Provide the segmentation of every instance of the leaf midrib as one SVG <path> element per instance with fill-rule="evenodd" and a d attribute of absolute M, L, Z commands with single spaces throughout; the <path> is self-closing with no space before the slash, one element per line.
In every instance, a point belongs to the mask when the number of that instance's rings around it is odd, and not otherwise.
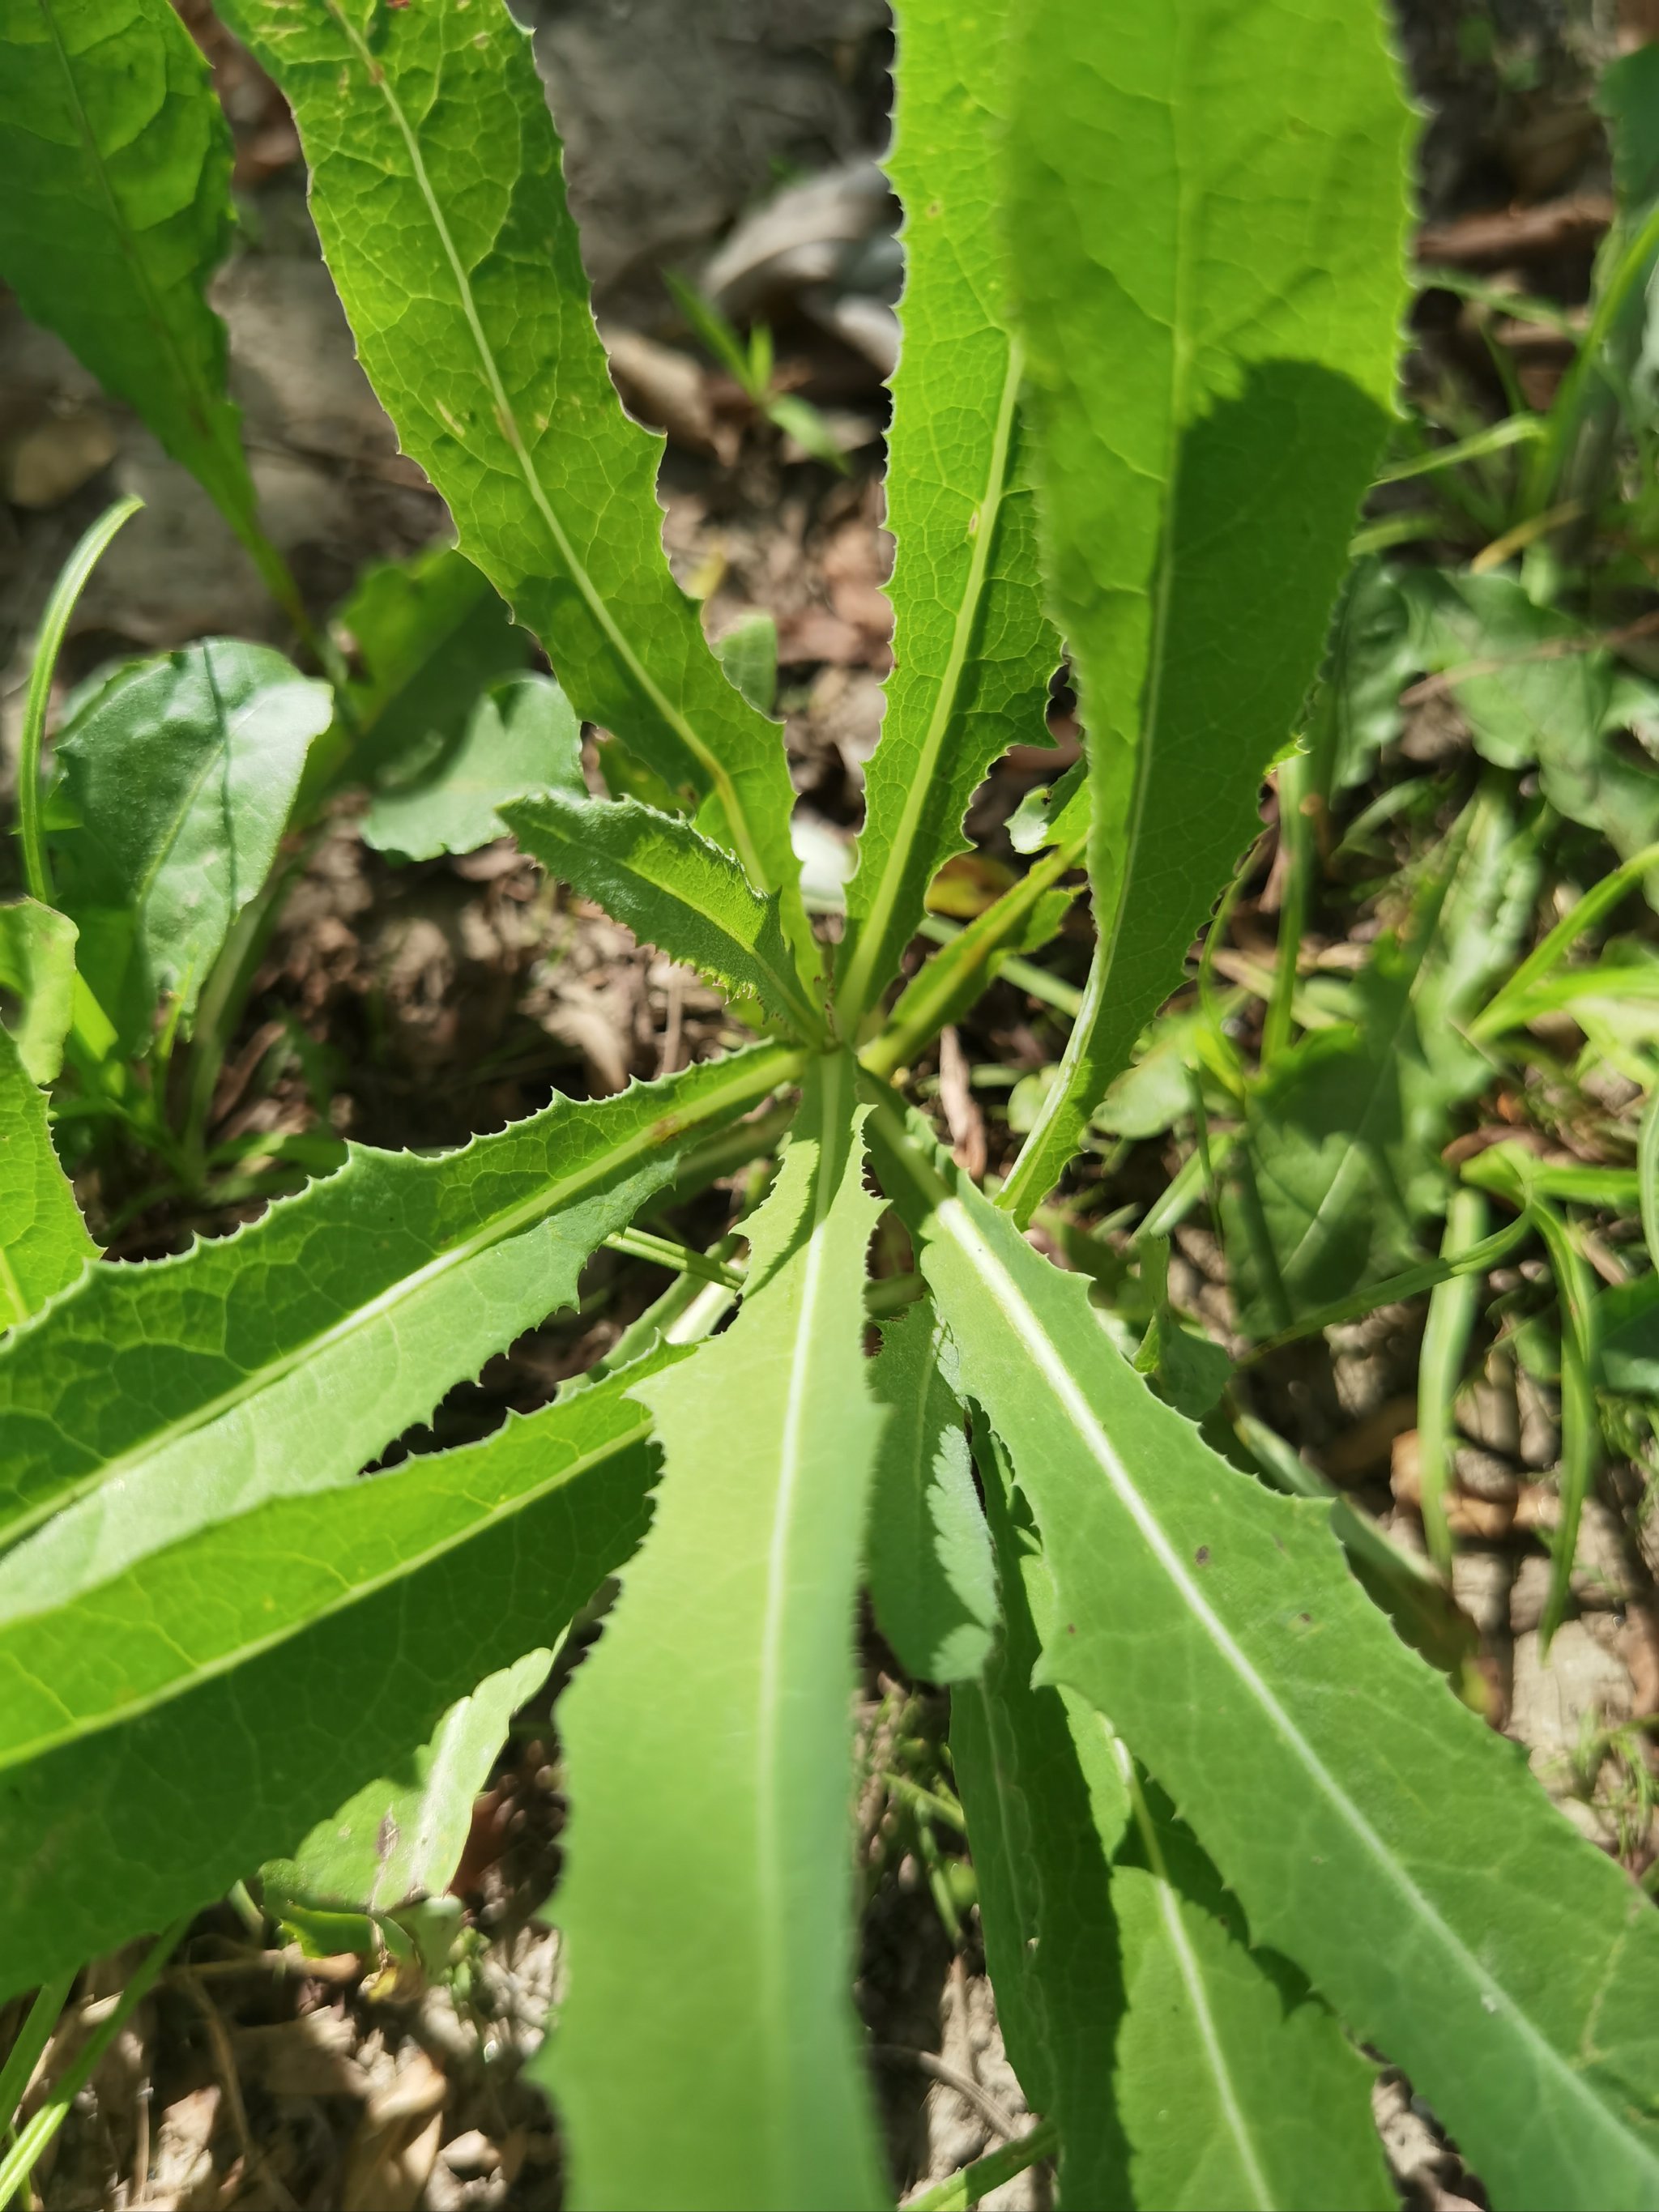
<path fill-rule="evenodd" d="M 1096 1716 L 1098 1724 L 1109 1739 L 1112 1753 L 1130 1801 L 1132 1814 L 1147 1861 L 1164 1932 L 1197 2027 L 1196 2042 L 1212 2077 L 1222 2118 L 1233 2141 L 1245 2179 L 1255 2197 L 1258 2212 L 1273 2212 L 1278 2201 L 1263 2172 L 1216 2026 L 1203 1972 L 1184 1927 L 1159 1837 L 1127 1747 Z"/>
<path fill-rule="evenodd" d="M 850 1065 L 839 1054 L 824 1066 L 819 1155 L 814 1170 L 812 1217 L 805 1249 L 798 1316 L 791 1349 L 778 1481 L 768 1544 L 766 1597 L 763 1615 L 756 1735 L 756 1856 L 760 1936 L 758 2017 L 765 2022 L 789 2016 L 788 1963 L 777 1937 L 784 1924 L 784 1902 L 778 1877 L 786 1821 L 776 1801 L 783 1727 L 783 1658 L 790 1609 L 788 1570 L 793 1518 L 805 1449 L 806 1385 L 821 1338 L 817 1318 L 823 1295 L 824 1230 L 839 1186 L 840 1150 L 836 1141 L 847 1117 L 842 1109 Z M 768 2066 L 775 2072 L 769 2111 L 781 2125 L 790 2124 L 791 2101 L 775 2070 L 783 2046 L 777 2038 L 767 2039 Z"/>
<path fill-rule="evenodd" d="M 193 1666 L 167 1685 L 88 1720 L 78 1720 L 55 1733 L 34 1736 L 23 1744 L 0 1751 L 0 1771 L 41 1759 L 58 1747 L 133 1722 L 254 1661 L 260 1656 L 412 1576 L 540 1501 L 552 1492 L 651 1436 L 650 1414 L 641 1412 L 636 1422 L 441 1537 L 418 1552 L 405 1554 L 380 1574 L 342 1585 L 338 1598 L 259 1637 L 245 1640 L 208 1662 Z M 402 1469 L 379 1479 L 396 1482 Z"/>
<path fill-rule="evenodd" d="M 1625 2130 L 1601 2099 L 1539 2031 L 1523 2008 L 1481 1964 L 1404 1868 L 1328 1768 L 1200 1591 L 1018 1284 L 980 1234 L 966 1208 L 913 1144 L 892 1106 L 884 1098 L 874 1108 L 886 1137 L 939 1224 L 983 1281 L 994 1303 L 1041 1373 L 1073 1430 L 1193 1617 L 1315 1788 L 1407 1908 L 1409 1920 L 1425 1926 L 1443 1947 L 1451 1964 L 1475 1990 L 1485 2011 L 1504 2018 L 1541 2060 L 1543 2070 L 1564 2084 L 1601 2131 L 1613 2131 L 1625 2153 L 1634 2149 L 1659 2178 L 1659 2160 L 1647 2145 Z"/>
<path fill-rule="evenodd" d="M 661 689 L 620 625 L 560 520 L 534 466 L 480 316 L 469 279 L 428 173 L 417 139 L 388 76 L 336 0 L 325 0 L 326 6 L 360 62 L 371 88 L 379 92 L 405 147 L 413 176 L 447 264 L 495 407 L 495 417 L 531 497 L 588 610 L 630 678 L 707 774 L 726 814 L 745 870 L 757 883 L 771 883 L 757 847 L 731 774 L 720 757 Z"/>
<path fill-rule="evenodd" d="M 1013 424 L 1023 375 L 1023 360 L 1018 344 L 1010 340 L 984 491 L 974 512 L 972 550 L 967 581 L 956 614 L 948 659 L 935 692 L 915 770 L 907 787 L 904 802 L 869 909 L 860 925 L 841 994 L 844 1000 L 843 1027 L 852 1035 L 866 1008 L 875 964 L 884 951 L 884 939 L 908 873 L 918 829 L 933 793 L 933 771 L 945 738 L 957 715 L 974 635 L 987 586 L 991 554 L 1007 488 Z"/>
<path fill-rule="evenodd" d="M 476 1231 L 314 1335 L 191 1412 L 100 1464 L 76 1482 L 52 1489 L 48 1498 L 7 1522 L 0 1547 L 8 1551 L 52 1516 L 210 1426 L 379 1320 L 436 1280 L 531 1226 L 570 1196 L 706 1120 L 735 1098 L 759 1096 L 784 1080 L 799 1055 L 782 1047 L 746 1063 L 736 1079 L 698 1100 L 696 1113 L 665 1137 L 662 1121 L 676 1119 L 672 1109 L 596 1159 L 490 1219 Z"/>

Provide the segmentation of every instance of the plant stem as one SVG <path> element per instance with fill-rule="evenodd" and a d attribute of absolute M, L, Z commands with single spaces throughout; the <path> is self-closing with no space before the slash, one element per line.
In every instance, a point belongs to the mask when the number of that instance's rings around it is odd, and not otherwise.
<path fill-rule="evenodd" d="M 70 1993 L 78 1969 L 71 1969 L 40 1988 L 26 2020 L 0 2071 L 0 2136 L 9 2138 L 14 2118 L 27 2090 L 54 2026 Z"/>
<path fill-rule="evenodd" d="M 194 1908 L 175 1921 L 155 1943 L 126 1985 L 112 2011 L 100 2024 L 0 2161 L 0 2208 L 11 2203 L 22 2190 L 28 2176 L 63 2123 L 74 2100 L 89 2081 L 134 2008 L 153 1984 L 195 1917 Z"/>
<path fill-rule="evenodd" d="M 678 1242 L 635 1228 L 615 1231 L 604 1240 L 609 1249 L 734 1291 L 742 1289 L 744 1276 L 718 1259 L 709 1258 Z"/>
<path fill-rule="evenodd" d="M 1017 2142 L 1006 2144 L 908 2201 L 905 2212 L 969 2212 L 988 2193 L 1059 2150 L 1060 2138 L 1057 2123 L 1045 2119 Z"/>
<path fill-rule="evenodd" d="M 1453 1545 L 1446 1516 L 1445 1498 L 1453 1449 L 1453 1402 L 1477 1314 L 1479 1277 L 1459 1261 L 1486 1240 L 1489 1216 L 1484 1193 L 1466 1185 L 1452 1194 L 1440 1255 L 1451 1273 L 1431 1291 L 1419 1360 L 1418 1417 L 1421 1516 L 1429 1553 L 1439 1568 L 1449 1574 Z"/>
<path fill-rule="evenodd" d="M 21 844 L 26 884 L 32 897 L 50 903 L 52 885 L 40 819 L 40 763 L 46 722 L 57 663 L 72 611 L 95 565 L 119 529 L 144 503 L 131 494 L 112 504 L 83 534 L 58 576 L 47 603 L 36 642 L 22 716 L 17 773 L 18 832 Z"/>
<path fill-rule="evenodd" d="M 1470 1037 L 1480 1043 L 1515 1025 L 1528 992 L 1565 957 L 1578 938 L 1613 909 L 1644 875 L 1659 867 L 1659 842 L 1644 848 L 1587 891 L 1547 934 L 1470 1025 Z"/>

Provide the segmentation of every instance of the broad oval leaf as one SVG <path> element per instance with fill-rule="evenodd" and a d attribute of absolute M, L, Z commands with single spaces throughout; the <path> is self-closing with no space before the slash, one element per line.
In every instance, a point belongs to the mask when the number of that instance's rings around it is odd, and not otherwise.
<path fill-rule="evenodd" d="M 1006 91 L 1003 0 L 908 0 L 899 9 L 894 147 L 888 167 L 904 205 L 907 265 L 902 356 L 894 380 L 886 517 L 897 541 L 892 582 L 895 662 L 880 740 L 866 771 L 866 813 L 837 972 L 843 1029 L 852 1036 L 893 975 L 922 917 L 927 888 L 941 865 L 968 848 L 961 829 L 969 803 L 991 763 L 1013 743 L 1044 744 L 1047 684 L 1060 662 L 1060 644 L 1042 611 L 1036 549 L 1036 520 L 1020 398 L 1022 364 L 1006 329 L 1005 271 L 991 186 L 998 121 Z"/>
<path fill-rule="evenodd" d="M 787 830 L 793 800 L 780 728 L 754 710 L 727 680 L 701 633 L 698 613 L 665 566 L 655 483 L 663 441 L 626 417 L 611 381 L 561 177 L 560 150 L 526 34 L 497 0 L 439 0 L 392 12 L 369 0 L 296 9 L 283 0 L 227 0 L 227 20 L 282 86 L 293 107 L 311 169 L 311 208 L 366 371 L 411 453 L 447 501 L 465 550 L 544 644 L 577 712 L 632 745 L 675 791 L 711 804 L 707 825 L 761 888 L 781 890 L 802 957 L 811 958 Z"/>
<path fill-rule="evenodd" d="M 410 1462 L 392 1474 L 315 1495 L 275 1499 L 141 1559 L 90 1594 L 0 1627 L 0 2000 L 166 1921 L 295 1843 L 398 1748 L 414 1749 L 453 1698 L 558 1629 L 633 1550 L 645 1528 L 652 1472 L 648 1417 L 623 1394 L 626 1376 L 504 1429 L 481 1444 Z"/>
<path fill-rule="evenodd" d="M 16 1017 L 6 1022 L 26 1072 L 34 1083 L 46 1086 L 54 1081 L 62 1066 L 64 1045 L 71 1026 L 75 997 L 76 928 L 68 916 L 30 896 L 0 904 L 0 993 L 16 1001 Z"/>
<path fill-rule="evenodd" d="M 447 1389 L 574 1297 L 580 1269 L 592 1249 L 673 1177 L 681 1137 L 732 1119 L 793 1073 L 797 1060 L 763 1047 L 594 1103 L 559 1099 L 538 1115 L 438 1158 L 354 1149 L 345 1166 L 233 1236 L 142 1267 L 102 1266 L 0 1351 L 0 1535 L 28 1537 L 0 1559 L 0 1621 L 65 1602 L 159 1546 L 272 1495 L 345 1482 L 405 1428 L 426 1418 Z"/>
<path fill-rule="evenodd" d="M 796 975 L 779 918 L 777 896 L 758 893 L 733 860 L 686 822 L 628 798 L 604 803 L 551 791 L 502 805 L 502 817 L 518 840 L 557 878 L 600 905 L 641 939 L 697 970 L 738 997 L 754 997 L 769 1015 L 800 1037 L 818 1042 L 823 1035 L 823 1015 Z"/>
<path fill-rule="evenodd" d="M 172 1001 L 186 1024 L 232 923 L 264 886 L 287 824 L 311 743 L 329 726 L 333 712 L 329 686 L 301 677 L 278 652 L 234 640 L 212 640 L 118 670 L 80 709 L 55 746 L 59 774 L 52 800 L 61 902 L 80 929 L 79 969 L 128 1051 L 147 1041 L 160 1006 Z"/>
<path fill-rule="evenodd" d="M 556 682 L 539 674 L 524 673 L 490 688 L 474 701 L 457 734 L 410 776 L 382 787 L 362 822 L 366 843 L 412 860 L 471 852 L 508 833 L 501 811 L 508 801 L 554 790 L 584 801 L 588 795 L 581 769 L 581 731 L 575 713 Z"/>
<path fill-rule="evenodd" d="M 1086 1121 L 1158 1004 L 1180 982 L 1186 951 L 1255 830 L 1259 780 L 1288 738 L 1316 662 L 1354 518 L 1389 421 L 1403 289 L 1404 150 L 1409 120 L 1373 0 L 1042 0 L 1020 11 L 1013 40 L 1008 222 L 1018 315 L 1035 398 L 1051 606 L 1072 651 L 1091 765 L 1091 871 L 1099 947 L 1063 1070 L 1000 1198 L 1024 1221 L 1075 1153 Z"/>
<path fill-rule="evenodd" d="M 1103 1712 L 1167 1790 L 1248 1912 L 1255 1936 L 1293 1958 L 1358 2036 L 1404 2067 L 1499 2202 L 1585 2208 L 1649 2206 L 1659 2195 L 1659 2023 L 1650 1996 L 1659 1964 L 1659 1915 L 1634 1884 L 1563 1821 L 1528 1773 L 1520 1750 L 1498 1740 L 1402 1644 L 1346 1571 L 1324 1507 L 1268 1493 L 1214 1455 L 1191 1425 L 1148 1392 L 1101 1332 L 1083 1280 L 1049 1266 L 946 1159 L 908 1136 L 899 1108 L 884 1100 L 872 1116 L 872 1150 L 980 1402 L 1004 1443 L 1035 1519 L 1058 1600 L 1044 1671 Z"/>
<path fill-rule="evenodd" d="M 860 1541 L 879 1416 L 870 1395 L 861 1342 L 863 1261 L 878 1208 L 862 1186 L 863 1146 L 849 1060 L 815 1061 L 775 1189 L 751 1223 L 750 1288 L 733 1328 L 635 1392 L 652 1408 L 665 1465 L 652 1528 L 605 1629 L 562 1708 L 571 1802 L 568 1878 L 552 1908 L 565 1934 L 569 1996 L 540 2073 L 557 2098 L 570 2142 L 573 2202 L 595 2207 L 818 2208 L 835 2212 L 884 2201 L 852 2016 L 851 1639 Z"/>
<path fill-rule="evenodd" d="M 230 242 L 232 142 L 201 54 L 169 0 L 3 0 L 0 30 L 7 64 L 0 85 L 0 270 L 29 317 L 58 332 L 101 382 L 135 407 L 167 451 L 200 479 L 286 604 L 293 596 L 281 563 L 257 528 L 254 490 L 239 436 L 239 413 L 225 396 L 227 336 L 204 290 Z"/>

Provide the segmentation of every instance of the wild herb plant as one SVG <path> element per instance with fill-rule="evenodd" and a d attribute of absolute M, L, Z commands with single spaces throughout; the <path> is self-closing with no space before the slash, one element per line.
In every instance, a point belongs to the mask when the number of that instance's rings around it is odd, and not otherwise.
<path fill-rule="evenodd" d="M 263 1867 L 268 1908 L 301 1934 L 397 1951 L 444 1940 L 411 1908 L 438 1876 L 400 1838 L 418 1827 L 444 1745 L 468 1774 L 565 1630 L 617 1577 L 602 1635 L 560 1707 L 570 1803 L 562 2002 L 538 2069 L 560 2112 L 574 2203 L 872 2206 L 889 2199 L 850 1996 L 854 1607 L 861 1584 L 917 1677 L 951 1686 L 951 1749 L 1000 2016 L 1068 2205 L 1388 2205 L 1370 2116 L 1373 2051 L 1407 2069 L 1501 2206 L 1659 2203 L 1659 1939 L 1648 1903 L 1407 1641 L 1411 1590 L 1352 1510 L 1274 1492 L 1218 1454 L 1178 1400 L 1182 1331 L 1159 1297 L 1143 1364 L 1161 1398 L 1119 1353 L 1081 1275 L 1022 1235 L 1184 963 L 1255 823 L 1321 654 L 1358 504 L 1389 431 L 1402 301 L 1407 126 L 1382 24 L 1352 0 L 906 0 L 892 175 L 907 210 L 904 349 L 893 387 L 894 672 L 843 927 L 833 945 L 809 918 L 779 726 L 729 682 L 664 562 L 658 442 L 621 411 L 591 313 L 557 147 L 525 37 L 494 0 L 226 0 L 235 29 L 293 105 L 311 171 L 312 207 L 360 358 L 456 520 L 460 548 L 413 584 L 452 594 L 453 629 L 498 620 L 475 569 L 542 642 L 569 703 L 559 728 L 518 732 L 520 765 L 483 811 L 642 938 L 717 981 L 757 1041 L 654 1085 L 576 1101 L 435 1158 L 361 1148 L 247 1228 L 143 1266 L 91 1264 L 42 1097 L 54 1050 L 89 995 L 115 1024 L 86 926 L 42 1018 L 1 1046 L 5 1290 L 18 1321 L 0 1353 L 0 1996 L 39 1986 L 49 2017 L 91 1953 L 161 1927 Z M 199 72 L 163 0 L 15 11 L 8 139 L 33 148 L 35 207 L 61 198 L 61 228 L 1 233 L 5 266 L 243 519 L 203 279 L 217 246 L 222 154 Z M 678 1189 L 775 1142 L 777 1176 L 745 1224 L 746 1255 L 678 1254 L 687 1288 L 545 1410 L 366 1480 L 362 1470 L 452 1386 L 570 1299 L 596 1247 L 640 1226 Z M 1069 1042 L 1006 1180 L 981 1190 L 905 1098 L 908 1072 L 1001 963 L 1041 947 L 1086 860 L 1097 946 Z M 986 769 L 1012 743 L 1039 741 L 1051 677 L 1069 657 L 1088 768 L 1030 823 L 1028 874 L 891 994 Z M 261 836 L 337 771 L 368 720 L 349 692 L 257 670 L 288 692 L 288 776 Z M 1357 1288 L 1267 1228 L 1261 1334 Z M 570 769 L 577 718 L 607 730 L 655 793 L 595 800 Z M 868 1255 L 886 1210 L 908 1237 L 921 1295 L 896 1318 Z M 106 743 L 89 720 L 61 744 L 84 835 Z M 165 930 L 128 913 L 125 942 L 178 1004 Z M 110 714 L 146 684 L 217 678 L 215 647 L 188 669 L 114 678 Z M 1381 950 L 1370 990 L 1404 1005 L 1416 942 Z M 76 261 L 116 271 L 96 322 L 76 322 Z M 404 849 L 441 849 L 455 800 L 429 805 Z M 1364 1006 L 1343 1070 L 1388 1047 Z M 1549 963 L 1485 1006 L 1494 1036 Z M 1406 1256 L 1381 1224 L 1359 1273 Z M 1559 1199 L 1536 1177 L 1519 1195 L 1540 1221 Z"/>

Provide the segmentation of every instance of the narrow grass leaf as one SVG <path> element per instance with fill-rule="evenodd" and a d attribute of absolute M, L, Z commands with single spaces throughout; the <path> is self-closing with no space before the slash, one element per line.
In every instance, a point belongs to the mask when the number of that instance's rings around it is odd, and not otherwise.
<path fill-rule="evenodd" d="M 882 1431 L 870 1504 L 867 1576 L 876 1620 L 908 1672 L 924 1682 L 970 1681 L 978 1674 L 988 1654 L 998 1607 L 989 1546 L 975 1484 L 962 1406 L 945 1369 L 956 1364 L 949 1340 L 930 1303 L 924 1297 L 881 1330 L 881 1348 L 869 1369 L 871 1386 L 889 1415 Z"/>
<path fill-rule="evenodd" d="M 354 1148 L 345 1166 L 232 1236 L 145 1266 L 100 1267 L 0 1350 L 0 1533 L 28 1538 L 0 1559 L 0 1621 L 64 1603 L 159 1546 L 272 1495 L 347 1482 L 387 1443 L 429 1414 L 446 1390 L 574 1297 L 580 1268 L 594 1247 L 672 1179 L 684 1135 L 720 1127 L 787 1077 L 793 1063 L 763 1047 L 592 1104 L 559 1099 L 541 1113 L 449 1154 L 427 1158 Z"/>
<path fill-rule="evenodd" d="M 558 791 L 503 805 L 501 816 L 521 844 L 559 878 L 601 906 L 636 935 L 739 996 L 757 999 L 767 1014 L 798 1036 L 816 1041 L 823 1036 L 823 1014 L 799 982 L 780 921 L 777 896 L 757 892 L 734 860 L 685 821 L 629 799 L 599 803 Z"/>
<path fill-rule="evenodd" d="M 0 1332 L 22 1321 L 72 1281 L 96 1253 L 55 1152 L 48 1125 L 46 1100 L 25 1068 L 18 1046 L 9 1031 L 0 1026 Z"/>
<path fill-rule="evenodd" d="M 750 708 L 724 675 L 700 631 L 698 611 L 667 571 L 655 485 L 663 441 L 625 416 L 610 379 L 561 175 L 560 150 L 527 37 L 498 0 L 442 0 L 393 12 L 370 0 L 331 0 L 298 9 L 282 0 L 227 0 L 227 21 L 280 84 L 293 106 L 311 170 L 311 209 L 365 369 L 410 453 L 448 502 L 464 550 L 544 644 L 579 715 L 612 731 L 690 801 L 708 801 L 706 827 L 733 850 L 757 885 L 792 895 L 797 875 L 787 831 L 793 800 L 780 728 Z"/>
<path fill-rule="evenodd" d="M 617 1382 L 507 1426 L 482 1444 L 410 1462 L 392 1474 L 322 1493 L 272 1500 L 137 1561 L 89 1594 L 0 1628 L 0 1862 L 6 1868 L 0 1928 L 0 1999 L 159 1924 L 297 1843 L 396 1750 L 414 1751 L 453 1699 L 559 1630 L 643 1534 L 652 1472 L 648 1419 Z"/>
<path fill-rule="evenodd" d="M 1363 0 L 1178 0 L 1152 9 L 1103 0 L 1048 0 L 1022 11 L 1012 42 L 1008 221 L 1012 266 L 1037 428 L 1051 607 L 1073 653 L 1093 794 L 1091 858 L 1099 949 L 1063 1069 L 1000 1199 L 1023 1221 L 1061 1175 L 1087 1120 L 1158 1005 L 1180 982 L 1186 951 L 1255 830 L 1259 780 L 1289 737 L 1316 665 L 1357 509 L 1389 424 L 1403 287 L 1404 155 L 1408 122 L 1377 9 Z"/>
<path fill-rule="evenodd" d="M 1498 2200 L 1584 2208 L 1647 2205 L 1659 2195 L 1659 2027 L 1649 1995 L 1659 1962 L 1659 1916 L 1626 1876 L 1564 1822 L 1526 1771 L 1520 1751 L 1495 1737 L 1402 1644 L 1346 1571 L 1324 1507 L 1268 1493 L 1212 1452 L 1191 1425 L 1147 1392 L 1101 1332 L 1083 1280 L 1051 1267 L 934 1148 L 907 1135 L 897 1104 L 883 1100 L 872 1117 L 872 1150 L 980 1402 L 1007 1449 L 1053 1575 L 1058 1607 L 1044 1670 L 1103 1713 L 1156 1775 L 1249 1913 L 1253 1936 L 1291 1956 L 1356 2034 L 1406 2069 Z"/>
<path fill-rule="evenodd" d="M 735 1326 L 680 1366 L 637 1388 L 653 1413 L 666 1468 L 652 1526 L 596 1652 L 582 1668 L 563 1710 L 570 1797 L 569 1874 L 553 1910 L 565 1933 L 569 1995 L 542 2073 L 558 2101 L 570 2146 L 573 2203 L 589 2207 L 761 2208 L 761 2212 L 876 2206 L 884 2198 L 849 1997 L 852 1976 L 851 1749 L 852 1636 L 860 1539 L 879 1426 L 861 1345 L 864 1257 L 878 1208 L 862 1184 L 864 1152 L 849 1060 L 816 1061 L 775 1189 L 751 1224 L 751 1287 Z"/>
<path fill-rule="evenodd" d="M 168 453 L 197 476 L 268 574 L 278 582 L 281 565 L 257 530 L 254 490 L 240 439 L 238 411 L 225 397 L 227 336 L 204 290 L 230 243 L 232 140 L 199 51 L 169 0 L 3 0 L 0 36 L 8 60 L 0 91 L 0 164 L 8 182 L 0 200 L 0 270 L 29 317 L 58 332 L 102 384 L 137 409 Z"/>
<path fill-rule="evenodd" d="M 1007 82 L 1003 38 L 1007 0 L 907 0 L 899 10 L 895 145 L 888 167 L 906 209 L 902 352 L 894 380 L 886 515 L 897 543 L 892 586 L 896 659 L 880 740 L 866 771 L 866 813 L 837 974 L 844 1028 L 851 1035 L 893 976 L 922 916 L 928 884 L 945 860 L 967 848 L 961 828 L 969 799 L 993 761 L 1012 743 L 1045 744 L 1044 702 L 1060 647 L 1041 606 L 1034 495 L 1020 404 L 1021 362 L 1006 328 L 1005 272 L 994 204 L 994 132 Z"/>

